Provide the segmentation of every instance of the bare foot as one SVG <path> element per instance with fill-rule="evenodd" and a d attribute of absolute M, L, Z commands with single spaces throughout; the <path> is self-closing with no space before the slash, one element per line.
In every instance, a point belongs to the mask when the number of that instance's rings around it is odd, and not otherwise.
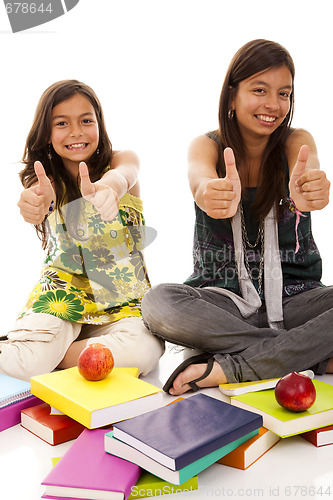
<path fill-rule="evenodd" d="M 71 368 L 75 366 L 77 366 L 79 356 L 84 348 L 86 347 L 87 343 L 87 339 L 83 339 L 85 340 L 76 341 L 71 344 L 68 349 L 64 357 L 57 367 L 59 369 L 66 369 Z"/>
<path fill-rule="evenodd" d="M 189 366 L 174 379 L 173 387 L 168 391 L 172 395 L 180 395 L 192 389 L 191 388 L 188 383 L 202 376 L 205 371 L 207 367 L 207 364 L 193 364 Z M 200 387 L 214 387 L 227 382 L 226 378 L 220 364 L 215 361 L 213 365 L 213 369 L 207 377 L 196 384 Z"/>

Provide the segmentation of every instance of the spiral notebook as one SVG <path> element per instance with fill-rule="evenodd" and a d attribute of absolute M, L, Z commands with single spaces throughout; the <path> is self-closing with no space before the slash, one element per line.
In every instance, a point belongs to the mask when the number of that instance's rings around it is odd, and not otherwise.
<path fill-rule="evenodd" d="M 30 386 L 30 382 L 25 381 L 21 380 L 1 374 L 0 375 L 0 409 L 8 406 L 17 402 L 25 399 L 31 397 Z"/>

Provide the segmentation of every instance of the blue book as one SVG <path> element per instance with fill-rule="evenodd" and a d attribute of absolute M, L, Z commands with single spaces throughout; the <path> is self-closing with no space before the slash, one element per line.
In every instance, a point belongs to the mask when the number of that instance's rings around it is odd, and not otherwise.
<path fill-rule="evenodd" d="M 238 408 L 219 400 L 203 394 L 197 394 L 185 399 L 114 425 L 114 437 L 136 449 L 171 470 L 177 471 L 227 445 L 247 435 L 253 431 L 258 431 L 263 424 L 262 417 L 256 413 Z"/>
<path fill-rule="evenodd" d="M 178 470 L 172 470 L 157 462 L 135 448 L 115 438 L 112 431 L 105 434 L 105 452 L 133 463 L 167 482 L 177 485 L 181 485 L 198 474 L 253 437 L 259 433 L 257 429 L 249 433 L 224 446 Z M 201 434 L 198 431 L 198 436 Z"/>

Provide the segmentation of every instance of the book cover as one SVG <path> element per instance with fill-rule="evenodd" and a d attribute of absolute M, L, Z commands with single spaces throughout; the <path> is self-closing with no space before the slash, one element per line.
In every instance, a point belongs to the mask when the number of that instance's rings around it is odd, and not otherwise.
<path fill-rule="evenodd" d="M 51 470 L 42 483 L 45 488 L 44 497 L 77 498 L 83 498 L 89 500 L 99 499 L 118 500 L 127 499 L 130 494 L 132 488 L 137 482 L 141 473 L 140 467 L 132 463 L 104 452 L 104 436 L 109 431 L 101 429 L 90 430 L 86 428 L 75 441 L 58 463 Z"/>
<path fill-rule="evenodd" d="M 129 495 L 128 500 L 134 500 L 137 498 L 142 498 L 162 495 L 167 494 L 174 494 L 186 491 L 198 490 L 198 476 L 195 476 L 182 484 L 177 486 L 169 482 L 163 480 L 154 475 L 147 471 L 143 471 L 136 485 L 132 487 L 130 497 Z"/>
<path fill-rule="evenodd" d="M 257 434 L 259 430 L 255 430 L 247 434 L 201 458 L 178 470 L 172 470 L 151 458 L 144 453 L 129 445 L 117 439 L 113 435 L 113 431 L 108 432 L 105 436 L 105 451 L 109 453 L 129 461 L 135 463 L 141 467 L 164 480 L 176 485 L 181 485 L 213 464 L 223 456 L 230 452 Z"/>
<path fill-rule="evenodd" d="M 222 393 L 227 396 L 235 396 L 248 393 L 249 392 L 254 392 L 268 389 L 275 388 L 276 385 L 280 378 L 276 378 L 272 379 L 267 379 L 256 381 L 245 382 L 239 383 L 234 383 L 220 384 L 219 388 Z M 307 371 L 299 372 L 308 376 L 312 379 L 314 378 L 314 372 L 311 370 L 305 370 Z"/>
<path fill-rule="evenodd" d="M 50 415 L 50 406 L 46 403 L 42 403 L 42 404 L 24 409 L 21 412 L 21 425 L 26 429 L 50 444 L 55 445 L 77 438 L 85 428 L 82 424 L 71 418 L 66 415 Z"/>
<path fill-rule="evenodd" d="M 114 425 L 114 437 L 136 448 L 168 468 L 178 470 L 254 430 L 258 430 L 262 425 L 262 418 L 258 415 L 247 410 L 236 411 L 234 406 L 204 394 L 197 394 L 183 400 Z"/>
<path fill-rule="evenodd" d="M 121 368 L 122 372 L 133 376 L 137 378 L 139 377 L 139 369 L 134 367 L 125 367 Z M 51 415 L 64 414 L 63 412 L 52 406 L 51 407 L 50 411 Z"/>
<path fill-rule="evenodd" d="M 277 402 L 275 398 L 274 389 L 250 393 L 232 397 L 230 403 L 235 406 L 255 412 L 263 417 L 263 426 L 282 437 L 286 437 L 302 433 L 317 428 L 333 424 L 333 386 L 321 381 L 313 380 L 317 394 L 315 402 L 308 410 L 300 412 L 293 412 L 281 407 Z"/>
<path fill-rule="evenodd" d="M 300 434 L 302 438 L 306 439 L 308 441 L 314 445 L 314 446 L 319 447 L 328 445 L 333 444 L 333 425 L 329 425 L 321 428 L 314 429 L 310 431 Z"/>
<path fill-rule="evenodd" d="M 238 447 L 234 450 L 217 461 L 217 463 L 244 470 L 249 467 L 260 458 L 276 444 L 280 441 L 280 437 L 274 433 L 263 427 L 261 427 L 258 434 Z"/>
<path fill-rule="evenodd" d="M 21 423 L 21 410 L 36 405 L 43 403 L 40 399 L 32 395 L 20 401 L 15 402 L 0 409 L 0 431 L 1 431 Z"/>
<path fill-rule="evenodd" d="M 88 428 L 98 428 L 151 410 L 160 407 L 163 403 L 163 396 L 159 388 L 127 373 L 127 369 L 119 368 L 114 368 L 107 377 L 99 381 L 88 381 L 79 374 L 77 367 L 36 376 L 31 378 L 31 392 L 50 405 L 56 408 Z"/>
<path fill-rule="evenodd" d="M 195 476 L 180 485 L 175 485 L 169 482 L 163 480 L 147 471 L 143 470 L 141 473 L 137 483 L 131 489 L 131 493 L 128 498 L 128 500 L 133 500 L 136 498 L 142 498 L 167 494 L 172 494 L 187 491 L 198 490 L 198 476 Z M 52 457 L 52 465 L 55 466 L 62 457 Z M 47 498 L 51 499 L 58 498 L 61 500 L 61 497 L 52 497 L 47 495 L 43 495 L 42 498 Z"/>
<path fill-rule="evenodd" d="M 22 400 L 31 396 L 30 387 L 30 383 L 22 380 L 11 377 L 6 375 L 0 374 L 0 409 L 16 402 Z"/>

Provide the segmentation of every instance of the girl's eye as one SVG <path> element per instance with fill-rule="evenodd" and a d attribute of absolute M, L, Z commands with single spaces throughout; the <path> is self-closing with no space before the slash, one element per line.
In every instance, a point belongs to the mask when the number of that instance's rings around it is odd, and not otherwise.
<path fill-rule="evenodd" d="M 57 122 L 56 125 L 57 126 L 62 126 L 66 125 L 66 122 L 64 121 L 59 121 L 61 122 Z"/>
<path fill-rule="evenodd" d="M 288 99 L 290 98 L 290 94 L 287 92 L 281 92 L 281 97 Z"/>
<path fill-rule="evenodd" d="M 88 119 L 84 119 L 83 122 L 83 123 L 88 124 L 89 124 L 93 122 L 92 120 L 87 118 Z"/>
<path fill-rule="evenodd" d="M 261 94 L 265 92 L 265 90 L 261 88 L 257 88 L 259 89 L 254 89 L 254 92 L 257 93 Z"/>

